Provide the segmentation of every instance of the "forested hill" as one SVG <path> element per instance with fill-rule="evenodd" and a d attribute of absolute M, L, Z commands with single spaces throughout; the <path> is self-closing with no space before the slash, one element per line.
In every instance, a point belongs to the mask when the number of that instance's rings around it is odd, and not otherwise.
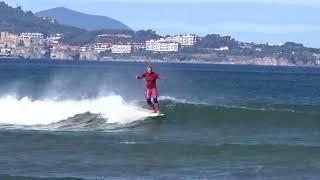
<path fill-rule="evenodd" d="M 59 8 L 55 8 L 35 13 L 38 17 L 48 17 L 52 18 L 56 20 L 60 23 L 62 24 L 80 28 L 85 29 L 90 31 L 101 30 L 105 29 L 106 30 L 116 30 L 123 31 L 130 30 L 130 28 L 121 22 L 111 18 L 103 16 L 91 15 L 79 12 L 62 7 L 57 7 Z"/>
<path fill-rule="evenodd" d="M 79 28 L 60 24 L 59 22 L 52 19 L 45 19 L 38 17 L 30 11 L 24 12 L 21 7 L 14 8 L 9 6 L 4 2 L 0 1 L 0 31 L 6 31 L 18 34 L 22 32 L 37 32 L 42 33 L 46 35 L 49 35 L 53 33 L 64 33 L 64 40 L 63 38 L 64 43 L 74 45 L 83 45 L 90 42 L 94 41 L 94 38 L 99 34 L 107 33 L 111 32 L 122 33 L 124 32 L 134 34 L 132 30 L 123 31 L 113 30 L 109 30 L 89 31 Z"/>
<path fill-rule="evenodd" d="M 4 2 L 0 2 L 0 31 L 8 31 L 13 33 L 30 32 L 38 32 L 42 33 L 46 35 L 52 33 L 64 33 L 66 37 L 66 38 L 70 38 L 78 36 L 86 31 L 81 29 L 78 28 L 67 26 L 62 25 L 56 22 L 51 22 L 47 20 L 44 20 L 36 16 L 30 11 L 25 12 L 20 8 L 22 7 L 13 8 L 9 6 L 5 3 Z"/>

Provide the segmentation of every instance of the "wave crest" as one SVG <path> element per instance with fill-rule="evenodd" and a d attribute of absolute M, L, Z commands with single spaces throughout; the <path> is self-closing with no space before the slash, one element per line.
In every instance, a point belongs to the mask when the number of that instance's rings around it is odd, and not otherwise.
<path fill-rule="evenodd" d="M 102 118 L 106 119 L 107 123 L 125 124 L 147 117 L 147 113 L 139 110 L 135 104 L 126 104 L 121 96 L 107 96 L 95 99 L 75 100 L 64 100 L 60 101 L 48 99 L 42 100 L 31 100 L 30 98 L 26 97 L 19 99 L 12 96 L 8 96 L 0 98 L 0 124 L 29 125 L 47 125 L 67 119 L 76 115 L 88 112 L 101 115 Z"/>
<path fill-rule="evenodd" d="M 135 127 L 144 124 L 148 118 L 149 113 L 139 108 L 142 102 L 132 103 L 126 103 L 121 96 L 106 96 L 94 99 L 74 100 L 65 100 L 61 101 L 55 100 L 36 100 L 34 101 L 27 97 L 21 99 L 11 96 L 0 98 L 0 128 L 26 128 L 50 130 L 111 130 Z M 264 109 L 243 107 L 221 106 L 189 102 L 171 97 L 162 97 L 160 102 L 162 111 L 166 116 L 162 120 L 171 125 L 182 124 L 186 125 L 189 124 L 208 127 L 212 125 L 215 127 L 220 124 L 230 125 L 245 124 L 267 122 L 271 122 L 274 124 L 291 124 L 293 123 L 300 124 L 307 121 L 319 124 L 320 115 L 317 110 L 320 107 L 305 107 L 300 111 L 291 110 L 287 107 L 283 109 Z"/>

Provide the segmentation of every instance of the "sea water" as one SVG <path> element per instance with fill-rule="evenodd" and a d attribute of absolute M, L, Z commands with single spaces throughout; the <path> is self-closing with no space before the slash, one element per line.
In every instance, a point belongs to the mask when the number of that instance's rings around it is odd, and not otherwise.
<path fill-rule="evenodd" d="M 158 82 L 161 110 L 166 116 L 152 119 L 144 112 L 140 111 L 138 107 L 147 107 L 145 101 L 145 80 L 136 80 L 135 75 L 144 73 L 146 64 L 142 63 L 111 62 L 107 63 L 82 63 L 24 62 L 11 60 L 0 63 L 0 179 L 16 178 L 25 179 L 53 178 L 98 179 L 319 179 L 320 172 L 320 69 L 305 67 L 275 67 L 219 65 L 175 64 L 153 63 L 155 71 L 168 79 Z"/>

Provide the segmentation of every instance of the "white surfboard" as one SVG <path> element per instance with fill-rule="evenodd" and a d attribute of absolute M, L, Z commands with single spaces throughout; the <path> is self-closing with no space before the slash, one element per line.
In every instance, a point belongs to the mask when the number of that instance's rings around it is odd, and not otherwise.
<path fill-rule="evenodd" d="M 151 110 L 140 107 L 136 108 L 141 111 L 147 112 L 148 113 L 148 117 L 161 117 L 166 115 L 161 113 L 160 114 L 156 113 L 153 113 Z"/>
<path fill-rule="evenodd" d="M 149 117 L 161 117 L 166 115 L 161 113 L 160 114 L 156 113 L 155 113 L 151 113 L 150 112 Z"/>

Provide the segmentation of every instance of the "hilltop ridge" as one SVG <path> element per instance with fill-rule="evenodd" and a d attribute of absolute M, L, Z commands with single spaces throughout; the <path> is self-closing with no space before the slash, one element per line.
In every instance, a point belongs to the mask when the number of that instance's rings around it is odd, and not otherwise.
<path fill-rule="evenodd" d="M 93 15 L 83 13 L 63 7 L 56 7 L 58 8 L 54 8 L 42 11 L 35 13 L 36 16 L 41 17 L 49 17 L 56 20 L 60 23 L 66 25 L 75 27 L 83 29 L 90 31 L 101 30 L 115 30 L 124 31 L 131 30 L 128 26 L 119 21 L 105 16 Z"/>

